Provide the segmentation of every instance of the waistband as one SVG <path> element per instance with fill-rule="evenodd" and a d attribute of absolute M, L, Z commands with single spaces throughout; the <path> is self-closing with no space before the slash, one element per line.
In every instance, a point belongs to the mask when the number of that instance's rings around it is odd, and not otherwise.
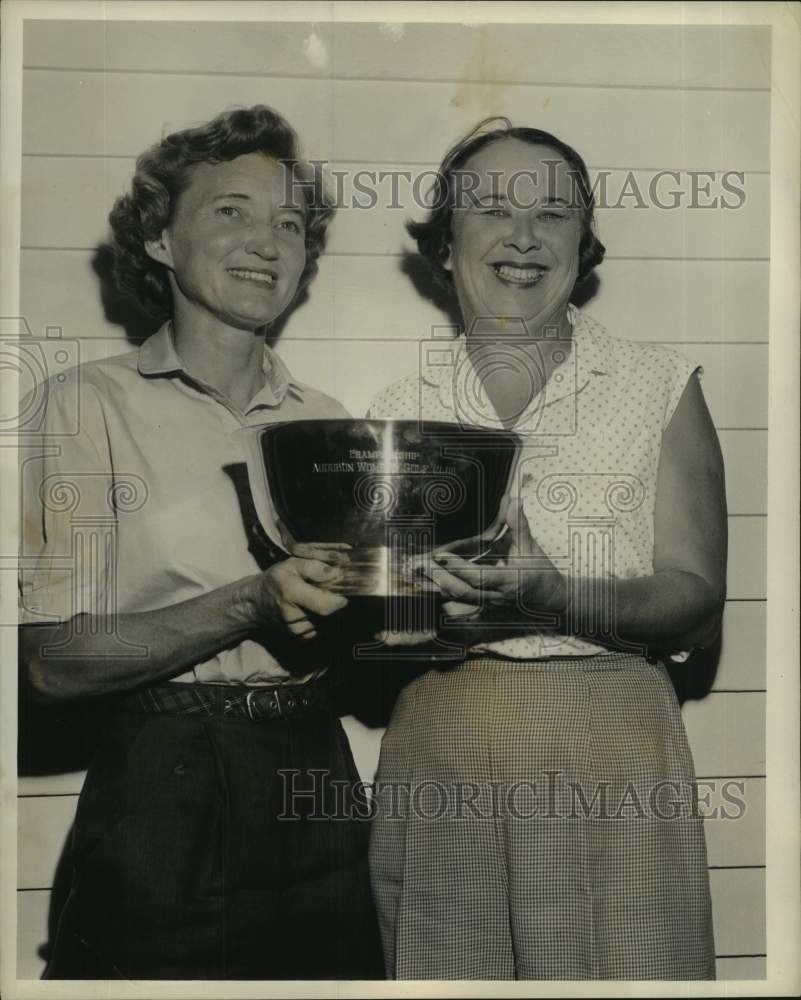
<path fill-rule="evenodd" d="M 120 711 L 126 712 L 219 718 L 239 718 L 257 722 L 288 718 L 314 711 L 332 711 L 332 691 L 330 682 L 324 679 L 316 679 L 302 684 L 267 687 L 246 687 L 210 684 L 169 682 L 148 687 L 134 692 L 122 698 L 117 706 Z"/>
<path fill-rule="evenodd" d="M 486 669 L 531 671 L 536 670 L 548 671 L 559 670 L 584 671 L 615 671 L 637 669 L 652 669 L 663 665 L 655 658 L 636 653 L 613 652 L 602 654 L 546 657 L 528 660 L 484 654 L 469 655 L 460 665 L 459 669 Z"/>

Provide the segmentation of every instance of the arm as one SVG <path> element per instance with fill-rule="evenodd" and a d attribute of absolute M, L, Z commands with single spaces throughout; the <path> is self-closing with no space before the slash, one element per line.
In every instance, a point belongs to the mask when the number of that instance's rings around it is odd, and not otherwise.
<path fill-rule="evenodd" d="M 727 515 L 723 464 L 718 440 L 697 379 L 691 377 L 664 435 L 660 456 L 654 522 L 654 576 L 619 582 L 616 587 L 618 632 L 621 637 L 645 643 L 662 650 L 684 649 L 713 642 L 718 637 L 726 592 L 727 534 Z"/>
<path fill-rule="evenodd" d="M 94 383 L 91 371 L 73 368 L 63 384 L 50 383 L 42 434 L 20 448 L 20 502 L 21 514 L 20 575 L 21 612 L 20 649 L 34 692 L 48 699 L 75 699 L 96 697 L 174 676 L 257 633 L 290 631 L 307 639 L 316 635 L 304 611 L 327 615 L 343 605 L 344 600 L 314 585 L 335 582 L 339 571 L 318 560 L 316 550 L 274 565 L 265 573 L 249 576 L 189 600 L 150 611 L 111 614 L 114 583 L 104 558 L 83 563 L 74 548 L 71 524 L 76 513 L 85 519 L 85 532 L 91 541 L 92 524 L 99 523 L 101 534 L 117 515 L 113 500 L 116 479 L 107 432 L 103 394 Z M 49 619 L 59 624 L 42 624 Z"/>
<path fill-rule="evenodd" d="M 184 602 L 151 611 L 119 614 L 115 616 L 79 615 L 58 625 L 27 625 L 20 629 L 20 650 L 33 689 L 40 697 L 52 700 L 75 700 L 101 696 L 173 677 L 266 627 L 277 630 L 286 627 L 305 640 L 317 635 L 304 613 L 308 611 L 326 616 L 347 604 L 344 597 L 327 592 L 314 584 L 335 582 L 342 571 L 314 559 L 291 558 L 272 567 L 268 570 Z M 131 646 L 114 648 L 115 640 L 144 647 L 145 653 L 131 656 Z M 56 655 L 48 655 L 48 647 L 64 643 Z"/>
<path fill-rule="evenodd" d="M 441 553 L 441 567 L 430 575 L 447 595 L 461 601 L 494 604 L 495 612 L 505 608 L 509 625 L 517 621 L 517 636 L 538 611 L 550 616 L 550 630 L 605 642 L 610 645 L 635 643 L 666 651 L 712 642 L 718 633 L 725 594 L 726 544 L 726 511 L 723 468 L 719 445 L 697 379 L 690 379 L 663 437 L 658 476 L 654 529 L 654 573 L 647 577 L 614 581 L 613 621 L 605 611 L 612 581 L 602 579 L 572 580 L 556 569 L 529 534 L 521 509 L 511 513 L 514 545 L 504 565 L 479 570 L 452 553 Z M 502 629 L 489 628 L 489 635 L 496 639 L 505 637 Z M 486 621 L 475 626 L 484 634 Z"/>

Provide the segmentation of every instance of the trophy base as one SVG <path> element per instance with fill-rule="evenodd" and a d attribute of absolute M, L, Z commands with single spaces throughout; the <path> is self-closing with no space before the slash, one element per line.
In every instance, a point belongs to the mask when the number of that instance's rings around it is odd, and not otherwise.
<path fill-rule="evenodd" d="M 428 594 L 423 597 L 401 597 L 396 595 L 392 598 L 358 595 L 350 597 L 348 606 L 335 617 L 341 641 L 354 661 L 408 662 L 421 661 L 430 665 L 437 663 L 452 665 L 461 661 L 465 654 L 465 646 L 448 639 L 447 634 L 440 634 L 443 600 L 440 595 Z M 421 637 L 427 635 L 431 638 L 421 642 Z"/>

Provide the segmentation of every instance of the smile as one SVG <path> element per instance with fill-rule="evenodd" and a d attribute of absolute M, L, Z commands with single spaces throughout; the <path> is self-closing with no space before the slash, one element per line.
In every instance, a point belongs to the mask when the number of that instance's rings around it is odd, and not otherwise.
<path fill-rule="evenodd" d="M 228 273 L 239 280 L 257 283 L 270 288 L 274 286 L 276 282 L 276 275 L 271 272 L 259 271 L 248 269 L 232 269 L 228 269 Z"/>
<path fill-rule="evenodd" d="M 546 272 L 545 268 L 534 264 L 519 266 L 503 263 L 492 265 L 493 269 L 500 280 L 509 285 L 517 287 L 532 287 L 540 281 Z"/>

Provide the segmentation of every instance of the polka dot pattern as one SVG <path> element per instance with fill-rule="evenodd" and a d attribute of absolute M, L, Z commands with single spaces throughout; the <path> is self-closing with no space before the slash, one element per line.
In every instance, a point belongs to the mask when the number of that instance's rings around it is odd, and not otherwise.
<path fill-rule="evenodd" d="M 514 429 L 524 440 L 514 490 L 520 496 L 532 536 L 559 568 L 576 578 L 609 577 L 619 579 L 646 576 L 653 572 L 654 516 L 657 475 L 662 436 L 689 380 L 700 368 L 670 348 L 613 337 L 596 321 L 571 305 L 572 340 L 566 351 L 564 341 L 543 342 L 543 350 L 552 350 L 556 366 L 543 390 L 525 407 Z M 390 385 L 373 398 L 368 413 L 374 419 L 418 419 L 456 422 L 496 428 L 503 426 L 460 339 L 423 344 L 420 370 Z M 533 634 L 475 647 L 521 659 L 606 652 L 604 647 L 572 637 Z"/>

